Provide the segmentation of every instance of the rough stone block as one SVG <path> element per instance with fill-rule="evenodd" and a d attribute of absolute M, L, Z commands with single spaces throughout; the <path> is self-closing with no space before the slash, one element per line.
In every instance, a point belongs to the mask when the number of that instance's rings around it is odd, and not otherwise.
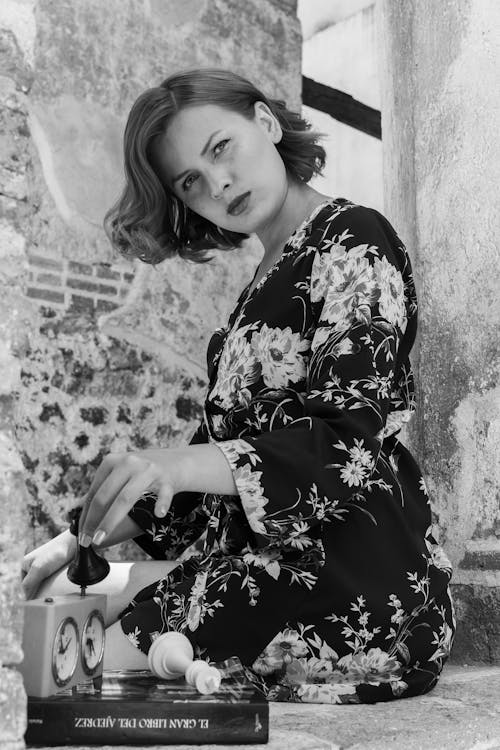
<path fill-rule="evenodd" d="M 60 304 L 64 304 L 65 300 L 65 296 L 63 292 L 60 292 L 48 289 L 39 289 L 35 287 L 28 287 L 26 292 L 28 297 L 35 299 L 43 300 L 48 302 Z"/>
<path fill-rule="evenodd" d="M 0 667 L 0 727 L 1 731 L 0 740 L 0 746 L 1 750 L 6 750 L 6 746 L 17 748 L 17 743 L 22 742 L 24 734 L 26 730 L 26 696 L 21 674 L 15 669 Z"/>
<path fill-rule="evenodd" d="M 0 221 L 0 222 L 0 257 L 3 259 L 10 256 L 14 256 L 18 262 L 21 257 L 24 261 L 25 238 L 21 233 L 17 231 L 11 223 L 4 220 Z"/>
<path fill-rule="evenodd" d="M 0 476 L 0 506 L 2 510 L 2 521 L 0 528 L 0 663 L 18 663 L 22 657 L 20 645 L 22 640 L 22 623 L 21 558 L 24 552 L 26 541 L 26 530 L 28 522 L 26 511 L 27 497 L 23 476 L 23 467 L 12 434 L 14 414 L 11 410 L 11 414 L 5 412 L 0 437 L 0 465 L 2 469 Z"/>
<path fill-rule="evenodd" d="M 70 305 L 68 309 L 68 313 L 76 313 L 93 314 L 95 305 L 93 297 L 85 297 L 81 295 L 72 294 L 71 297 Z"/>
<path fill-rule="evenodd" d="M 98 312 L 109 312 L 116 309 L 118 306 L 117 304 L 109 300 L 98 299 L 97 302 L 96 308 Z"/>
<path fill-rule="evenodd" d="M 25 200 L 27 193 L 27 187 L 26 176 L 23 174 L 4 167 L 0 167 L 0 183 L 2 186 L 2 191 L 3 195 L 19 200 Z"/>
<path fill-rule="evenodd" d="M 476 584 L 452 584 L 451 589 L 455 603 L 458 625 L 451 657 L 455 663 L 477 663 L 479 662 L 500 665 L 500 588 Z"/>
<path fill-rule="evenodd" d="M 107 266 L 102 264 L 96 265 L 96 273 L 97 277 L 102 278 L 113 280 L 120 280 L 121 276 L 119 272 L 114 270 Z"/>
<path fill-rule="evenodd" d="M 20 40 L 9 26 L 14 24 L 3 24 L 7 19 L 3 16 L 0 31 L 0 69 L 3 75 L 15 82 L 16 88 L 26 91 L 30 89 L 33 79 L 33 71 L 30 65 L 27 61 L 19 43 Z M 14 14 L 12 7 L 10 9 L 10 21 L 13 21 L 12 16 L 20 12 L 17 7 Z"/>
<path fill-rule="evenodd" d="M 38 255 L 36 254 L 28 254 L 28 260 L 29 264 L 35 266 L 48 269 L 63 270 L 63 262 L 56 258 Z"/>
<path fill-rule="evenodd" d="M 54 274 L 48 273 L 42 273 L 38 274 L 36 280 L 38 284 L 47 285 L 57 286 L 61 286 L 62 282 L 61 277 Z"/>
<path fill-rule="evenodd" d="M 76 289 L 80 289 L 84 291 L 96 293 L 103 295 L 117 295 L 117 288 L 113 286 L 95 283 L 86 280 L 69 277 L 66 282 L 68 287 Z"/>
<path fill-rule="evenodd" d="M 88 264 L 84 264 L 79 262 L 77 262 L 70 260 L 68 263 L 68 269 L 73 273 L 83 275 L 92 275 L 92 266 Z"/>

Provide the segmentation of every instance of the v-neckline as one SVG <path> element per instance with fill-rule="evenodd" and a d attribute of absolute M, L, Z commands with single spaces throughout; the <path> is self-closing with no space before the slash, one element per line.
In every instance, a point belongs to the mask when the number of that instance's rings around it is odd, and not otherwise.
<path fill-rule="evenodd" d="M 218 372 L 218 364 L 221 354 L 224 349 L 231 334 L 239 325 L 245 308 L 252 297 L 260 290 L 271 274 L 280 264 L 284 258 L 290 254 L 287 248 L 296 235 L 311 223 L 325 206 L 339 202 L 342 198 L 329 198 L 316 206 L 311 212 L 291 234 L 284 245 L 282 253 L 276 262 L 265 273 L 250 293 L 247 291 L 252 284 L 257 273 L 257 269 L 251 281 L 242 291 L 229 317 L 227 326 L 225 330 L 222 347 L 219 351 L 217 364 L 213 369 L 210 379 L 209 393 L 210 393 L 216 380 Z M 293 252 L 297 249 L 293 247 Z M 246 292 L 246 297 L 243 298 Z"/>
<path fill-rule="evenodd" d="M 257 274 L 258 268 L 256 270 L 252 279 L 243 290 L 241 294 L 235 309 L 240 314 L 249 301 L 254 295 L 263 285 L 272 272 L 279 266 L 285 256 L 288 255 L 287 248 L 295 237 L 311 223 L 323 207 L 335 202 L 336 198 L 328 198 L 315 206 L 309 214 L 301 223 L 290 235 L 284 244 L 283 249 L 279 257 L 274 264 L 270 266 L 260 279 L 258 283 L 249 291 L 254 281 Z M 240 301 L 245 292 L 246 295 L 242 302 Z"/>

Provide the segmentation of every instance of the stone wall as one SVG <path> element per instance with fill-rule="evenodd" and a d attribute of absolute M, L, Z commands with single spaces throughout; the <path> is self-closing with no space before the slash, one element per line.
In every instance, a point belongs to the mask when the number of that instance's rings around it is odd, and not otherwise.
<path fill-rule="evenodd" d="M 382 91 L 382 127 L 384 142 L 385 213 L 405 239 L 412 256 L 420 305 L 419 335 L 415 355 L 419 389 L 418 416 L 413 425 L 412 442 L 425 475 L 435 509 L 435 522 L 441 530 L 440 538 L 454 565 L 453 589 L 459 623 L 453 658 L 500 663 L 500 319 L 499 272 L 500 216 L 498 208 L 498 186 L 500 179 L 500 85 L 500 5 L 494 0 L 452 0 L 444 5 L 425 0 L 401 2 L 382 0 L 378 4 Z"/>
<path fill-rule="evenodd" d="M 189 439 L 200 418 L 206 383 L 206 345 L 213 330 L 224 323 L 230 308 L 261 257 L 260 245 L 249 243 L 234 253 L 216 253 L 212 262 L 202 265 L 174 259 L 154 268 L 120 259 L 109 247 L 101 226 L 104 213 L 117 197 L 122 182 L 121 141 L 127 115 L 136 96 L 176 70 L 201 65 L 227 67 L 246 75 L 274 96 L 287 99 L 291 106 L 300 107 L 300 30 L 295 14 L 295 0 L 260 0 L 244 4 L 228 0 L 119 0 L 76 2 L 72 0 L 3 0 L 0 9 L 0 183 L 0 326 L 1 388 L 0 569 L 0 747 L 21 748 L 25 722 L 23 685 L 13 665 L 20 661 L 21 608 L 20 565 L 22 554 L 66 527 L 65 510 L 85 493 L 96 466 L 107 451 L 152 445 L 174 446 Z"/>

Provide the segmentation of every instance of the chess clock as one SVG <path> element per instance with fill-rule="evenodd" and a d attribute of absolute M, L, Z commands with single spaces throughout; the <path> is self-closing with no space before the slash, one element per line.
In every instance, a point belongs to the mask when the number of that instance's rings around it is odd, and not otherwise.
<path fill-rule="evenodd" d="M 24 603 L 23 660 L 20 669 L 23 675 L 26 692 L 29 696 L 46 697 L 90 679 L 97 681 L 102 675 L 102 669 L 105 639 L 105 628 L 106 596 L 102 594 L 86 594 L 74 593 L 31 600 Z"/>
<path fill-rule="evenodd" d="M 92 679 L 97 687 L 102 677 L 105 635 L 106 594 L 86 594 L 86 587 L 104 579 L 110 570 L 109 563 L 95 552 L 91 544 L 87 549 L 77 545 L 75 558 L 68 568 L 67 575 L 72 582 L 80 586 L 80 593 L 48 596 L 24 602 L 23 654 L 24 658 L 20 668 L 28 696 L 46 697 Z M 80 508 L 76 508 L 70 515 L 71 522 L 70 531 L 77 536 Z"/>

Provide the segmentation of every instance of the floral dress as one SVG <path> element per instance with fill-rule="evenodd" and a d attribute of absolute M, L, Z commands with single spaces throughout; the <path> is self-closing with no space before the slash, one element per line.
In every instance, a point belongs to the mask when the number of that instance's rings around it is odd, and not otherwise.
<path fill-rule="evenodd" d="M 180 630 L 192 641 L 197 657 L 217 661 L 238 655 L 249 675 L 271 701 L 370 703 L 423 694 L 434 687 L 452 646 L 457 622 L 449 589 L 452 567 L 432 533 L 430 504 L 421 470 L 408 450 L 397 438 L 399 432 L 415 411 L 413 372 L 408 358 L 417 330 L 417 304 L 410 262 L 405 247 L 386 218 L 377 211 L 338 197 L 321 203 L 289 238 L 279 259 L 248 295 L 252 281 L 243 291 L 225 327 L 216 330 L 209 343 L 207 355 L 209 382 L 203 417 L 190 443 L 215 443 L 229 463 L 239 495 L 178 492 L 165 519 L 155 518 L 152 493 L 142 496 L 129 513 L 144 532 L 135 541 L 155 559 L 179 560 L 177 568 L 141 591 L 121 614 L 121 627 L 132 643 L 147 654 L 153 639 L 166 630 Z"/>

